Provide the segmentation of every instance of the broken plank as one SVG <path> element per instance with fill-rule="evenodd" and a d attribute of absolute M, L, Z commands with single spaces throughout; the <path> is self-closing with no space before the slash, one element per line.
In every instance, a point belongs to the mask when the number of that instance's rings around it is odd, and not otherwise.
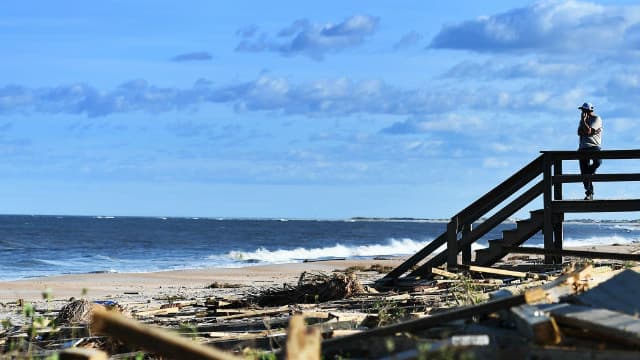
<path fill-rule="evenodd" d="M 526 278 L 528 275 L 528 273 L 524 272 L 509 270 L 495 268 L 478 266 L 472 265 L 466 266 L 462 265 L 460 266 L 472 272 L 477 272 L 491 274 L 496 275 L 516 277 L 522 278 Z"/>
<path fill-rule="evenodd" d="M 633 316 L 618 312 L 605 309 L 593 308 L 577 305 L 561 304 L 565 306 L 557 306 L 549 309 L 550 313 L 560 325 L 581 328 L 592 332 L 598 335 L 600 339 L 610 339 L 624 344 L 631 345 L 640 346 L 640 319 Z"/>
<path fill-rule="evenodd" d="M 160 315 L 175 314 L 179 312 L 180 308 L 177 306 L 174 307 L 162 308 L 139 311 L 133 313 L 133 316 L 138 317 L 144 317 Z"/>
<path fill-rule="evenodd" d="M 629 269 L 626 269 L 597 286 L 577 296 L 576 300 L 581 304 L 599 308 L 603 308 L 615 311 L 618 311 L 632 315 L 640 313 L 640 305 L 638 301 L 640 298 L 640 290 L 637 285 L 640 284 L 640 273 Z"/>
<path fill-rule="evenodd" d="M 219 321 L 229 320 L 234 319 L 238 319 L 254 317 L 275 315 L 276 314 L 288 313 L 290 310 L 288 305 L 284 305 L 275 309 L 257 310 L 253 310 L 243 311 L 242 313 L 233 315 L 217 317 L 216 319 Z"/>
<path fill-rule="evenodd" d="M 455 273 L 454 273 L 444 270 L 435 267 L 431 269 L 431 273 L 435 275 L 444 276 L 442 277 L 454 279 L 459 277 L 459 275 Z"/>

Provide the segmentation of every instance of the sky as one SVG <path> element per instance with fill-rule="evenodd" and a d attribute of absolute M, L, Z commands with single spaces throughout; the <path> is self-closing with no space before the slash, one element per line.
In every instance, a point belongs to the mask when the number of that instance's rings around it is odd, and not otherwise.
<path fill-rule="evenodd" d="M 543 150 L 576 150 L 580 104 L 591 101 L 604 122 L 603 147 L 607 149 L 635 149 L 640 138 L 638 97 L 640 90 L 640 6 L 631 1 L 380 1 L 195 1 L 24 1 L 1 1 L 0 7 L 0 214 L 30 214 L 300 218 L 398 217 L 449 218 L 531 161 Z M 634 197 L 640 189 L 632 184 L 596 184 L 596 197 Z M 601 172 L 633 172 L 639 162 L 609 160 L 602 165 Z M 581 185 L 569 184 L 564 189 L 566 198 L 582 198 Z M 567 162 L 565 171 L 577 172 L 577 164 Z"/>

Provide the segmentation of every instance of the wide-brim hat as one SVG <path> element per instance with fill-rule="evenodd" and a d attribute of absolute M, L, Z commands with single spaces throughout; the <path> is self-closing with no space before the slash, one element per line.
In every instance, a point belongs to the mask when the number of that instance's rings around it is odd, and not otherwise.
<path fill-rule="evenodd" d="M 588 111 L 593 111 L 594 109 L 593 105 L 591 103 L 585 102 L 579 107 L 578 108 L 578 109 Z"/>

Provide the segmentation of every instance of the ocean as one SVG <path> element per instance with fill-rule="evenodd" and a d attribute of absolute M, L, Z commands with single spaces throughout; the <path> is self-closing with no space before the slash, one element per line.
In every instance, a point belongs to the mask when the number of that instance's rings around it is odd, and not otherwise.
<path fill-rule="evenodd" d="M 11 280 L 63 274 L 104 272 L 144 272 L 215 267 L 234 267 L 338 258 L 371 258 L 381 256 L 412 255 L 445 230 L 447 224 L 441 221 L 415 220 L 310 220 L 120 217 L 1 215 L 0 220 L 0 280 Z M 633 222 L 565 222 L 565 246 L 640 242 L 640 224 Z M 502 230 L 515 227 L 514 223 L 505 223 L 475 244 L 476 248 L 486 246 L 487 240 L 499 238 Z M 530 246 L 542 246 L 542 236 L 538 234 L 526 243 Z"/>

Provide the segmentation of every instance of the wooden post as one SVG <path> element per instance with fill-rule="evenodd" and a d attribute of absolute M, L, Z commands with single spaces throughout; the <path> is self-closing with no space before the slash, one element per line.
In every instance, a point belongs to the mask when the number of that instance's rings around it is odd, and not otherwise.
<path fill-rule="evenodd" d="M 300 315 L 296 315 L 291 318 L 287 334 L 286 351 L 287 355 L 286 360 L 320 360 L 321 339 L 321 335 L 318 328 L 306 328 L 304 321 L 304 317 Z"/>
<path fill-rule="evenodd" d="M 471 263 L 471 244 L 469 244 L 462 247 L 462 264 L 466 265 L 470 265 Z M 467 224 L 463 225 L 462 234 L 463 239 L 465 237 L 464 236 L 472 231 L 472 224 Z"/>
<path fill-rule="evenodd" d="M 544 249 L 554 249 L 552 216 L 552 182 L 551 171 L 552 163 L 550 154 L 544 154 L 543 169 L 543 185 L 544 189 L 543 193 L 544 215 L 543 231 L 544 243 Z M 549 255 L 545 255 L 545 264 L 553 264 L 554 257 Z"/>
<path fill-rule="evenodd" d="M 564 213 L 557 214 L 556 222 L 553 224 L 554 238 L 554 248 L 558 250 L 562 250 L 563 246 L 563 229 Z M 554 186 L 554 200 L 562 200 L 563 196 L 563 183 L 559 183 Z M 554 162 L 554 176 L 561 176 L 563 171 L 562 166 L 562 160 L 557 158 Z M 554 264 L 562 264 L 562 256 L 554 256 Z"/>
<path fill-rule="evenodd" d="M 110 357 L 104 352 L 96 349 L 72 348 L 69 348 L 64 350 L 59 353 L 59 359 L 62 360 L 106 360 Z"/>
<path fill-rule="evenodd" d="M 101 309 L 95 309 L 93 315 L 91 326 L 92 332 L 111 336 L 129 344 L 137 345 L 149 351 L 163 356 L 168 358 L 181 359 L 208 360 L 241 360 L 241 358 L 214 348 L 210 346 L 201 345 L 179 335 L 162 329 L 143 325 L 133 320 L 124 317 L 118 313 Z"/>
<path fill-rule="evenodd" d="M 458 222 L 458 218 L 456 217 L 451 219 L 447 226 L 447 268 L 450 272 L 457 267 L 457 255 L 459 251 L 457 241 Z"/>

